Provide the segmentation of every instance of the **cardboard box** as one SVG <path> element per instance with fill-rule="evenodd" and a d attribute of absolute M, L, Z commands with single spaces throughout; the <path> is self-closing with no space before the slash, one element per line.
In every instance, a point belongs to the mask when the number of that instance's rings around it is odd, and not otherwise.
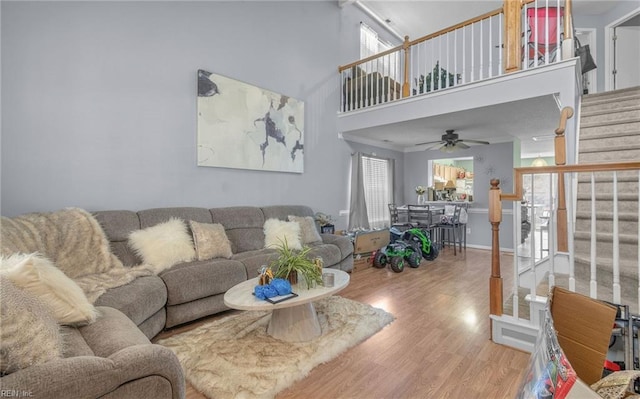
<path fill-rule="evenodd" d="M 355 237 L 354 244 L 354 254 L 359 254 L 370 253 L 375 251 L 389 244 L 390 234 L 388 228 L 383 230 L 367 231 L 358 233 Z"/>
<path fill-rule="evenodd" d="M 368 253 L 358 254 L 354 254 L 354 271 L 360 271 L 369 268 L 373 265 L 373 256 L 374 252 L 370 252 Z"/>
<path fill-rule="evenodd" d="M 559 287 L 553 287 L 550 303 L 550 310 L 559 343 L 567 358 L 581 380 L 590 385 L 602 378 L 603 368 L 607 353 L 617 309 L 611 305 Z"/>

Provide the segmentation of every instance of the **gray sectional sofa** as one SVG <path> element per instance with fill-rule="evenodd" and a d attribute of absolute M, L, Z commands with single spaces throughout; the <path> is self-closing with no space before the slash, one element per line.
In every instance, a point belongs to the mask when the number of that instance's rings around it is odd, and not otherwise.
<path fill-rule="evenodd" d="M 138 277 L 130 283 L 109 290 L 98 298 L 94 304 L 101 310 L 101 315 L 95 323 L 79 328 L 66 328 L 72 349 L 65 351 L 63 359 L 30 367 L 0 378 L 0 389 L 30 392 L 40 398 L 64 396 L 74 398 L 184 398 L 184 377 L 177 359 L 169 349 L 151 344 L 150 340 L 165 329 L 227 310 L 223 302 L 224 293 L 234 285 L 258 275 L 260 266 L 267 264 L 276 256 L 274 249 L 265 249 L 264 223 L 269 217 L 287 221 L 288 216 L 314 216 L 313 211 L 308 206 L 286 206 L 207 208 L 184 207 L 151 209 L 134 212 L 126 210 L 98 211 L 93 213 L 109 240 L 112 253 L 126 266 L 139 265 L 142 261 L 128 245 L 128 237 L 131 232 L 153 226 L 175 217 L 186 221 L 223 224 L 233 252 L 231 258 L 217 258 L 176 264 L 157 275 Z M 353 244 L 347 237 L 321 233 L 322 242 L 311 244 L 311 255 L 323 257 L 324 266 L 350 272 L 353 267 Z"/>
<path fill-rule="evenodd" d="M 231 243 L 233 255 L 230 259 L 218 258 L 177 264 L 155 276 L 140 277 L 127 285 L 115 288 L 98 298 L 96 305 L 113 307 L 122 311 L 151 339 L 162 330 L 229 309 L 223 303 L 224 292 L 238 283 L 257 276 L 261 266 L 269 263 L 275 255 L 275 249 L 264 249 L 265 238 L 263 227 L 266 220 L 272 218 L 287 220 L 289 215 L 302 216 L 314 216 L 312 209 L 305 206 L 269 206 L 262 207 L 193 208 L 189 207 L 148 209 L 136 212 L 130 211 L 100 211 L 94 213 L 111 243 L 112 251 L 127 267 L 143 262 L 127 244 L 129 232 L 150 227 L 174 217 L 187 221 L 222 224 Z M 349 238 L 328 234 L 321 234 L 323 241 L 312 245 L 311 257 L 319 256 L 323 258 L 325 267 L 334 268 L 349 272 L 353 269 L 353 246 Z"/>

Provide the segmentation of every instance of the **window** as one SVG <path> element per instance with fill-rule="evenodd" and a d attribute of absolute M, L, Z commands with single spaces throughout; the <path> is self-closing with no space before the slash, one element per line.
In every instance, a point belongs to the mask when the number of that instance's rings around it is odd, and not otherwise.
<path fill-rule="evenodd" d="M 360 25 L 360 60 L 387 50 L 393 47 L 391 43 L 385 41 L 379 38 L 377 32 L 367 25 L 361 22 Z M 392 68 L 396 67 L 397 59 L 393 58 L 395 62 L 386 57 L 378 61 L 362 64 L 361 67 L 368 73 L 376 71 L 380 72 L 382 75 L 387 76 L 390 74 Z"/>
<path fill-rule="evenodd" d="M 387 227 L 389 224 L 389 215 L 388 204 L 392 202 L 392 189 L 393 185 L 392 178 L 392 163 L 389 159 L 384 159 L 368 156 L 362 156 L 364 189 L 369 223 L 371 229 Z"/>

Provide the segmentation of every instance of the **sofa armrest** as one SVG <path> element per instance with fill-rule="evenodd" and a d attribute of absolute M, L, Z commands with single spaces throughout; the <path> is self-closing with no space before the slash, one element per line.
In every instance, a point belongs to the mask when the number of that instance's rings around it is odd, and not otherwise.
<path fill-rule="evenodd" d="M 164 378 L 169 382 L 172 392 L 168 392 L 166 398 L 181 399 L 185 398 L 185 384 L 183 372 L 176 356 L 170 349 L 154 344 L 129 346 L 106 358 L 91 356 L 80 356 L 52 361 L 27 368 L 0 378 L 0 390 L 4 391 L 8 390 L 23 393 L 23 397 L 31 397 L 40 399 L 49 398 L 61 398 L 76 399 L 98 398 L 116 390 L 121 386 L 147 376 L 158 376 Z M 135 398 L 144 398 L 144 394 L 137 393 Z"/>
<path fill-rule="evenodd" d="M 340 250 L 342 255 L 342 260 L 353 254 L 353 244 L 350 238 L 346 236 L 337 235 L 333 234 L 320 234 L 321 237 L 324 244 L 332 244 L 337 246 Z"/>
<path fill-rule="evenodd" d="M 99 316 L 95 322 L 79 328 L 79 331 L 88 345 L 96 356 L 101 357 L 107 357 L 127 347 L 138 345 L 150 344 L 150 341 L 128 317 L 118 310 L 110 307 L 103 306 L 99 306 L 95 308 L 98 310 Z"/>

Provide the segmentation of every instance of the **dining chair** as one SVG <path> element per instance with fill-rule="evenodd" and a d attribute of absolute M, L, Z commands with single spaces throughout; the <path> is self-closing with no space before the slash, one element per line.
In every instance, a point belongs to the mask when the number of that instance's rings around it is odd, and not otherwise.
<path fill-rule="evenodd" d="M 426 229 L 429 233 L 431 239 L 433 240 L 434 235 L 435 231 L 434 229 L 435 225 L 433 221 L 433 215 L 430 209 L 430 206 L 425 204 L 426 205 L 407 205 L 408 211 L 408 223 L 413 226 L 419 228 Z"/>
<path fill-rule="evenodd" d="M 392 203 L 389 203 L 388 205 L 390 221 L 390 226 L 394 226 L 393 225 L 398 223 L 399 221 L 399 215 L 398 210 L 396 204 Z"/>
<path fill-rule="evenodd" d="M 446 218 L 442 218 L 440 222 L 436 225 L 436 229 L 438 232 L 438 238 L 441 248 L 443 248 L 445 244 L 453 245 L 454 252 L 454 256 L 457 255 L 457 247 L 459 247 L 461 252 L 462 250 L 463 237 L 467 234 L 462 230 L 466 228 L 466 222 L 464 225 L 460 223 L 460 216 L 463 206 L 458 204 L 453 205 L 447 205 L 447 207 L 452 207 L 445 211 Z M 466 250 L 466 237 L 465 240 L 464 238 Z"/>

